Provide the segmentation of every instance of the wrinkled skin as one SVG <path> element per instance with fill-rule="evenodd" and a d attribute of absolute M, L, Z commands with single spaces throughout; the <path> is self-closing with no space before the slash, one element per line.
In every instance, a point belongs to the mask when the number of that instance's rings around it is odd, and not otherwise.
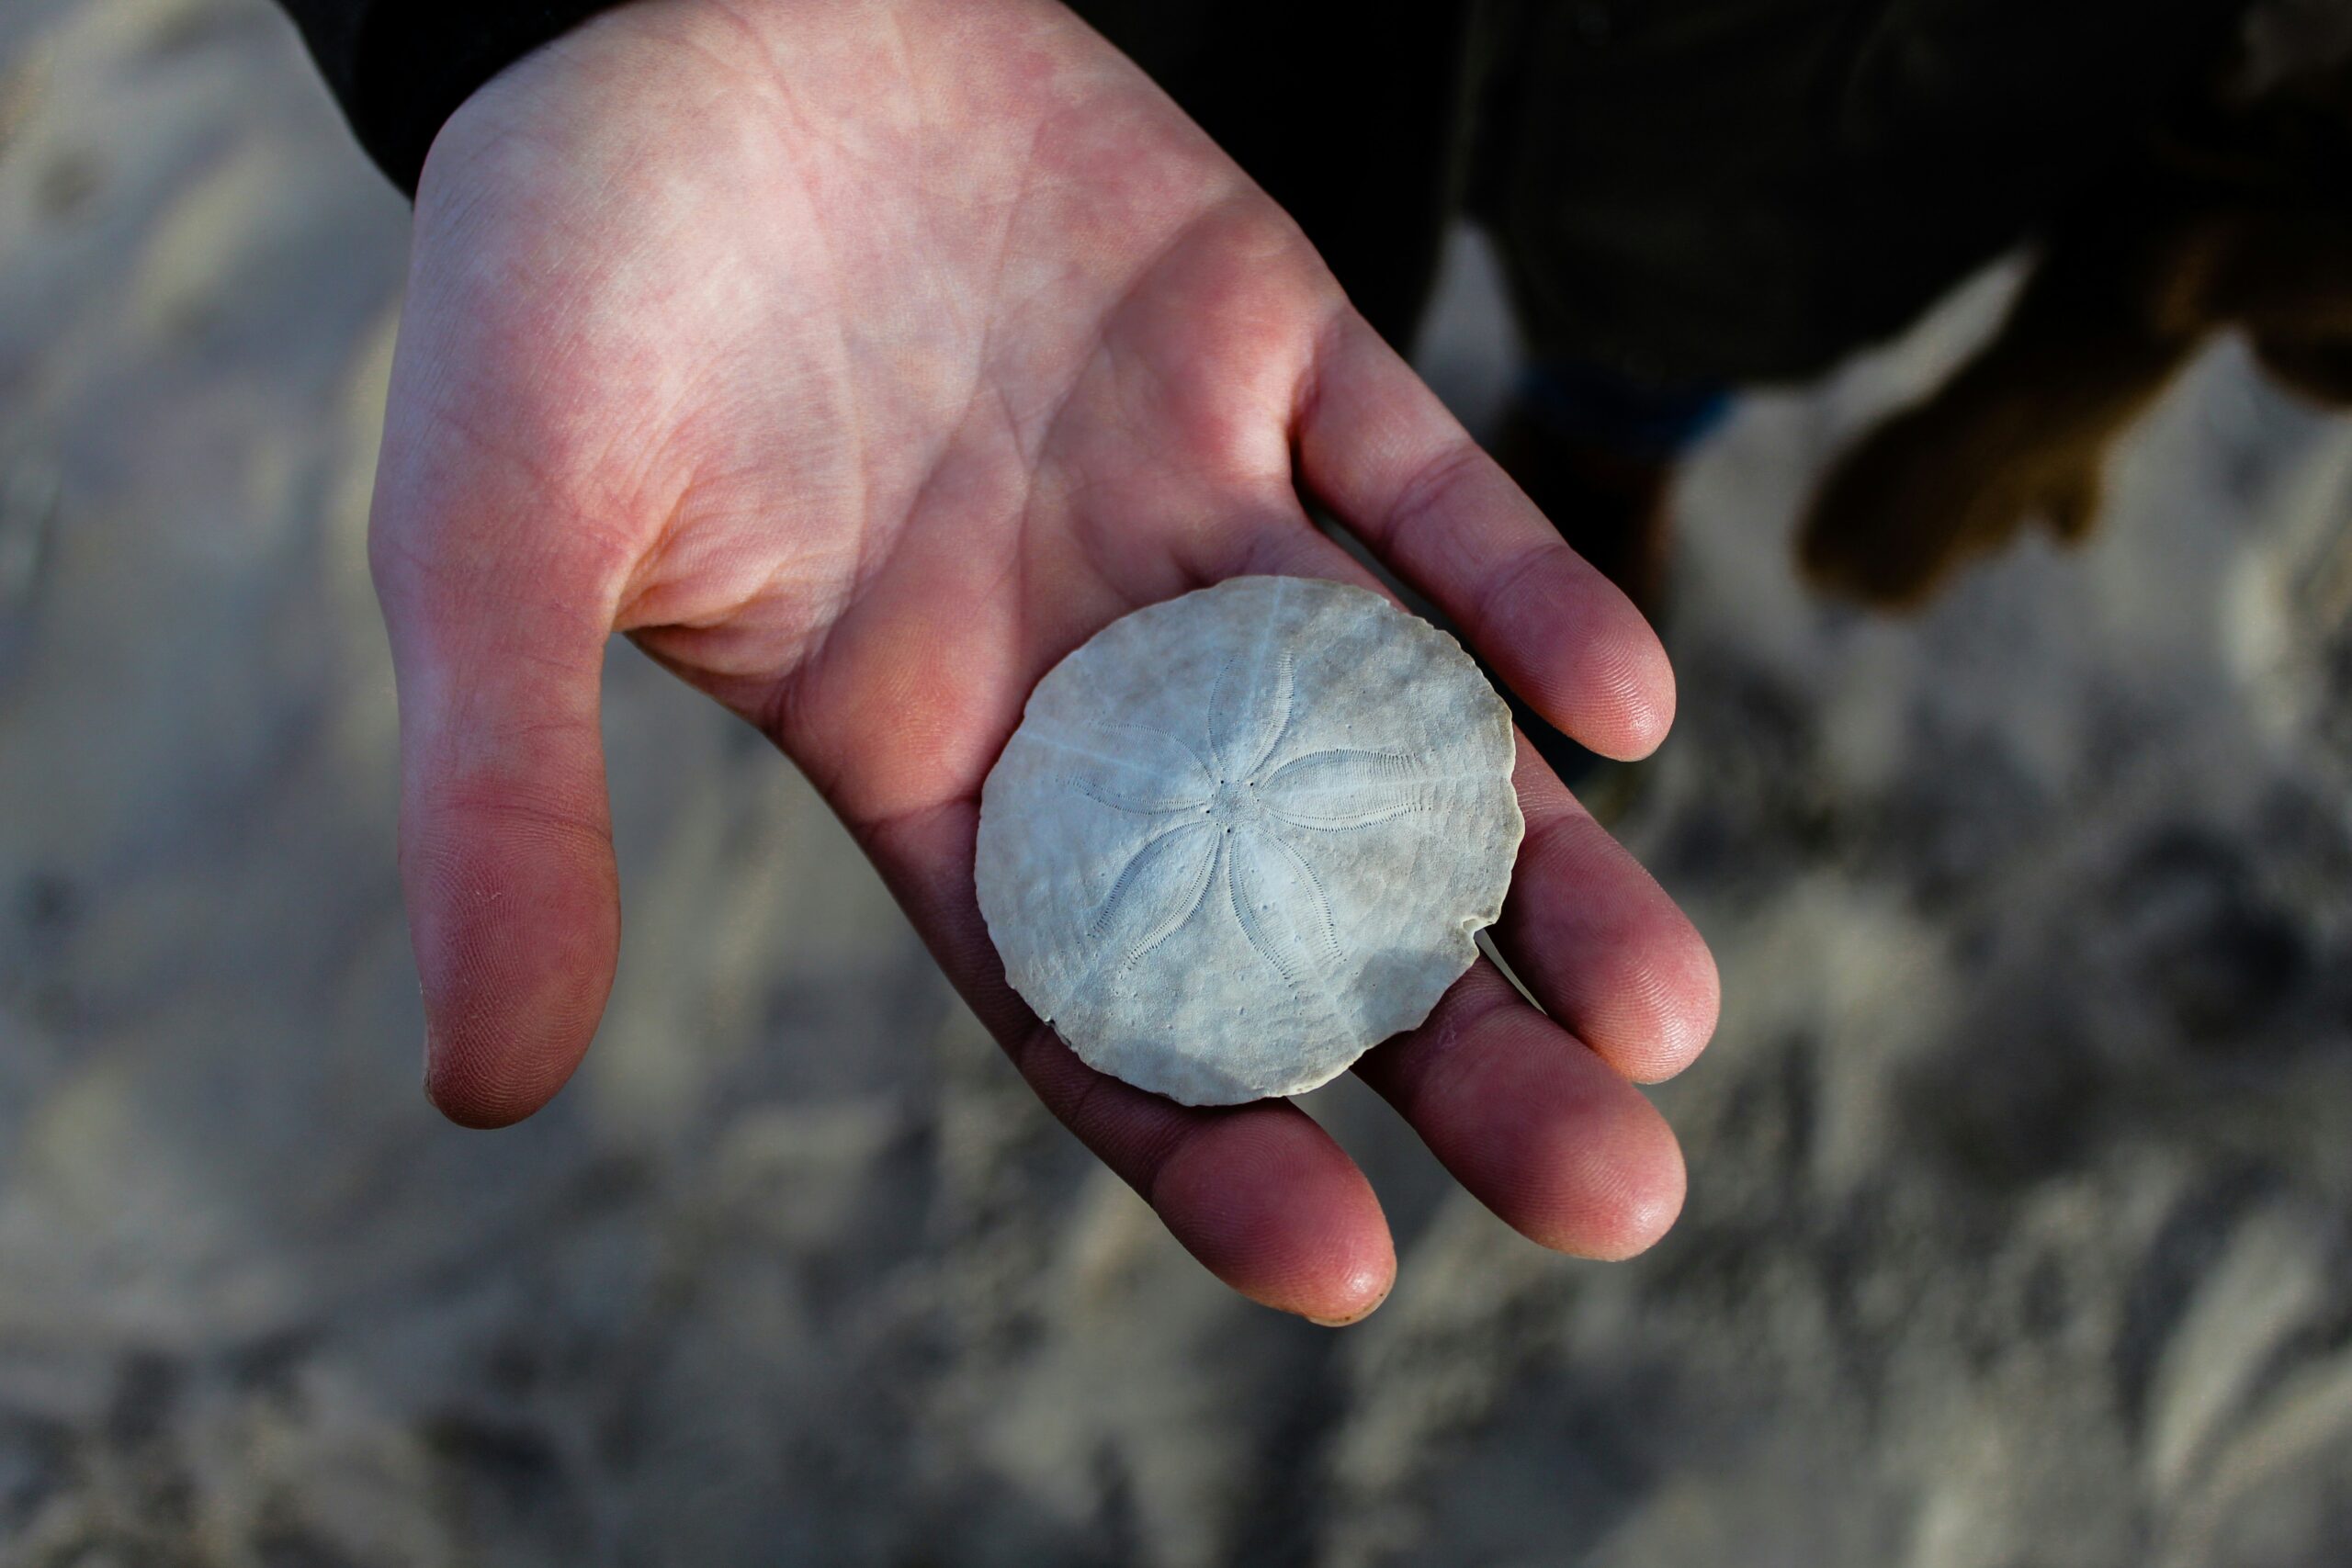
<path fill-rule="evenodd" d="M 447 125 L 425 167 L 371 529 L 371 560 L 392 639 L 402 716 L 401 864 L 428 1016 L 427 1092 L 456 1121 L 486 1127 L 523 1118 L 557 1092 L 591 1042 L 616 961 L 619 914 L 597 718 L 601 658 L 616 630 L 761 729 L 811 778 L 865 849 L 947 973 L 1051 1111 L 1151 1202 L 1181 1243 L 1238 1292 L 1325 1323 L 1361 1317 L 1390 1289 L 1395 1252 L 1369 1184 L 1311 1118 L 1287 1102 L 1189 1111 L 1088 1070 L 1009 991 L 977 911 L 971 874 L 979 787 L 1034 682 L 1059 657 L 1124 612 L 1240 572 L 1365 578 L 1302 511 L 1303 485 L 1450 615 L 1539 709 L 1602 753 L 1638 757 L 1662 739 L 1673 702 L 1665 654 L 1634 609 L 1569 549 L 1350 307 L 1300 232 L 1146 77 L 1057 5 L 1014 0 L 843 4 L 636 0 L 507 69 Z M 1681 1068 L 1711 1032 L 1717 985 L 1704 945 L 1656 886 L 1521 746 L 1528 837 L 1501 940 L 1549 1019 L 1481 963 L 1419 1031 L 1375 1051 L 1361 1067 L 1468 1189 L 1538 1242 L 1593 1257 L 1635 1253 L 1671 1224 L 1685 1179 L 1673 1136 L 1633 1084 Z"/>

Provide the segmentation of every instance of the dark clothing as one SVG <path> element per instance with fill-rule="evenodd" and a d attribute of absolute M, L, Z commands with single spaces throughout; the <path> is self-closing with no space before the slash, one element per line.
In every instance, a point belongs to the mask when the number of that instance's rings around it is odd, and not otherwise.
<path fill-rule="evenodd" d="M 1137 61 L 1299 220 L 1364 312 L 1394 341 L 1407 342 L 1426 298 L 1447 220 L 1467 212 L 1495 235 L 1535 355 L 1660 383 L 1774 380 L 1812 375 L 1854 347 L 1898 330 L 1962 274 L 2017 243 L 2116 160 L 2178 95 L 2221 66 L 2246 0 L 1364 0 L 1345 7 L 1248 0 L 1080 0 L 1074 7 Z M 411 192 L 430 140 L 448 113 L 496 69 L 611 1 L 285 0 L 369 153 Z"/>
<path fill-rule="evenodd" d="M 619 0 L 282 0 L 365 150 L 400 189 L 413 197 L 427 151 L 443 123 L 470 94 L 504 66 Z"/>
<path fill-rule="evenodd" d="M 1495 232 L 1530 334 L 1544 355 L 1593 360 L 1641 379 L 1752 381 L 1810 377 L 1852 348 L 1896 332 L 1962 275 L 2010 247 L 2132 149 L 2176 96 L 2225 62 L 2240 0 L 1728 0 L 1650 5 L 1527 6 L 1509 54 L 1537 73 L 1498 95 L 1479 152 L 1475 209 Z"/>

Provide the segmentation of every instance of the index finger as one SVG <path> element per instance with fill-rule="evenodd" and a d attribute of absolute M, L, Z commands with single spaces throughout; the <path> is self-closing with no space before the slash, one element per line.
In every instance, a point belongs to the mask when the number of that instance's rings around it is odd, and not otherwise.
<path fill-rule="evenodd" d="M 1295 418 L 1299 468 L 1310 491 L 1390 567 L 1458 626 L 1510 687 L 1564 732 L 1602 755 L 1627 760 L 1646 756 L 1661 741 L 1674 716 L 1674 682 L 1665 650 L 1644 617 L 1621 591 L 1575 552 L 1402 359 L 1351 309 L 1336 319 L 1317 348 Z"/>

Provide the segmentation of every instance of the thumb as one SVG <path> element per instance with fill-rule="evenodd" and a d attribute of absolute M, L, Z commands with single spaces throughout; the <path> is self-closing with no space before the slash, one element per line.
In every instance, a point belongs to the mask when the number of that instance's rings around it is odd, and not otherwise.
<path fill-rule="evenodd" d="M 526 508 L 492 508 L 480 492 L 453 507 L 435 504 L 429 492 L 455 487 L 400 483 L 386 465 L 371 528 L 370 563 L 389 630 L 399 696 L 401 763 L 401 870 L 426 1016 L 425 1092 L 450 1119 L 467 1126 L 499 1127 L 531 1114 L 560 1089 L 586 1051 L 605 1004 L 618 954 L 618 894 L 598 717 L 603 655 L 610 624 L 609 597 L 594 562 L 562 560 L 563 527 L 532 528 Z"/>

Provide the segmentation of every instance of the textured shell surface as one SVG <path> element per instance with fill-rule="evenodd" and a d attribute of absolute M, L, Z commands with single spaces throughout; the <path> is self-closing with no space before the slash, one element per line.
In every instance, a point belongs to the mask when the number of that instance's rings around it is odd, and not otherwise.
<path fill-rule="evenodd" d="M 1334 1077 L 1374 1043 L 1419 1024 L 1477 955 L 1473 932 L 1498 919 L 1523 825 L 1510 780 L 1515 748 L 1508 708 L 1453 637 L 1362 588 L 1307 579 L 1241 577 L 1139 610 L 1114 622 L 1046 674 L 984 787 L 976 869 L 979 904 L 1013 988 L 1093 1067 L 1187 1104 L 1220 1104 L 1305 1091 Z"/>

